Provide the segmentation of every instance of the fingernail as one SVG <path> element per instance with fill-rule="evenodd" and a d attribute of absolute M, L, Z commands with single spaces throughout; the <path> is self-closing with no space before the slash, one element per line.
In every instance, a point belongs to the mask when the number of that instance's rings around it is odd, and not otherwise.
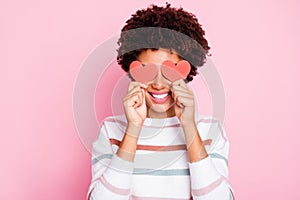
<path fill-rule="evenodd" d="M 146 88 L 149 86 L 145 84 L 141 84 L 141 87 Z"/>

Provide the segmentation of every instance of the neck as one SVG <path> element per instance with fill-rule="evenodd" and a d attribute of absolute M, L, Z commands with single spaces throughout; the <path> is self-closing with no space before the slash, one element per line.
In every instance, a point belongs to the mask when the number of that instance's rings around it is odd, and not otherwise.
<path fill-rule="evenodd" d="M 174 107 L 171 108 L 165 112 L 156 112 L 148 108 L 147 113 L 147 118 L 167 118 L 174 117 L 176 115 L 175 112 Z"/>

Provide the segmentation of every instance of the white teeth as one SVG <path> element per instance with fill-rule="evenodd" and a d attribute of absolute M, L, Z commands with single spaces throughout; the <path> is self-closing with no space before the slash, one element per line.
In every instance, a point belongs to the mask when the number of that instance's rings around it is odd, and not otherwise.
<path fill-rule="evenodd" d="M 164 97 L 168 96 L 168 93 L 164 93 L 166 94 L 152 94 L 154 98 L 161 99 L 166 98 Z"/>

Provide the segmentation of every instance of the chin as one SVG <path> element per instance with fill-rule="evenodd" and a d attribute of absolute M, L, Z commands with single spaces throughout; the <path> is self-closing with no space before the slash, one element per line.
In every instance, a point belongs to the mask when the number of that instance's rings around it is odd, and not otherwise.
<path fill-rule="evenodd" d="M 170 106 L 164 105 L 153 105 L 150 107 L 148 108 L 154 112 L 161 113 L 167 112 L 170 108 Z"/>
<path fill-rule="evenodd" d="M 174 106 L 174 104 L 170 102 L 170 104 L 162 104 L 164 105 L 158 104 L 154 104 L 152 103 L 151 105 L 147 104 L 148 109 L 149 117 L 152 117 L 155 118 L 157 114 L 158 115 L 161 117 L 169 117 L 171 112 L 172 113 L 173 113 L 172 110 Z"/>

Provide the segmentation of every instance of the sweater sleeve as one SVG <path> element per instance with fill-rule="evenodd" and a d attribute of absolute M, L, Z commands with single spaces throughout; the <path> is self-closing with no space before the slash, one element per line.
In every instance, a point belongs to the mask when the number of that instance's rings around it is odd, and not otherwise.
<path fill-rule="evenodd" d="M 191 182 L 191 192 L 194 200 L 206 200 L 210 199 L 219 200 L 229 200 L 234 199 L 234 193 L 232 188 L 228 180 L 228 164 L 229 142 L 226 135 L 225 130 L 218 120 L 210 119 L 208 120 L 203 120 L 198 122 L 197 127 L 200 135 L 204 135 L 210 140 L 212 141 L 208 148 L 206 148 L 208 155 L 209 156 L 197 162 L 189 163 Z M 203 134 L 201 134 L 201 131 L 206 132 Z"/>
<path fill-rule="evenodd" d="M 92 155 L 92 179 L 87 195 L 87 199 L 90 200 L 115 199 L 118 200 L 129 200 L 133 167 L 133 163 L 122 159 L 116 155 L 113 151 L 109 138 L 105 121 L 100 130 L 99 135 L 97 139 L 93 144 Z"/>

